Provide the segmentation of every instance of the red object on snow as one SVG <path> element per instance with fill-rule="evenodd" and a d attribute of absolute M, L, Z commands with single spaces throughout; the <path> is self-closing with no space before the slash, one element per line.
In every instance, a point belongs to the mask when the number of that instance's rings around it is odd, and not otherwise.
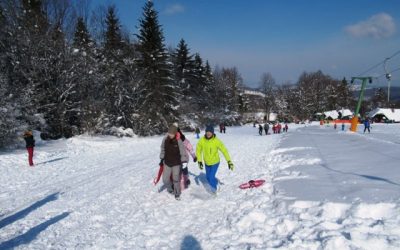
<path fill-rule="evenodd" d="M 246 183 L 245 183 L 242 184 L 238 187 L 242 189 L 253 188 L 258 187 L 264 184 L 265 182 L 266 181 L 261 179 L 259 180 L 251 180 Z"/>
<path fill-rule="evenodd" d="M 157 184 L 160 180 L 163 172 L 164 166 L 165 165 L 161 164 L 159 166 L 159 170 L 157 175 L 154 179 L 153 181 L 154 185 L 158 185 Z M 185 183 L 188 178 L 188 177 L 185 178 L 182 173 L 180 176 L 180 182 L 181 190 L 182 190 L 186 189 L 185 184 Z M 171 182 L 173 182 L 172 177 L 172 173 L 170 177 Z"/>
<path fill-rule="evenodd" d="M 157 176 L 153 181 L 154 185 L 156 185 L 159 181 L 162 175 L 164 166 L 165 165 L 161 164 L 159 166 L 159 170 Z"/>
<path fill-rule="evenodd" d="M 33 161 L 33 155 L 34 149 L 33 147 L 29 147 L 27 148 L 28 154 L 29 165 L 32 167 L 34 166 Z"/>

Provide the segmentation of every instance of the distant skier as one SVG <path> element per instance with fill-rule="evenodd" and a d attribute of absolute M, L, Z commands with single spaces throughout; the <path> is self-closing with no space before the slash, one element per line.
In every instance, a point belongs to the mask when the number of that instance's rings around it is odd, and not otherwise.
<path fill-rule="evenodd" d="M 265 135 L 268 135 L 269 128 L 269 124 L 267 123 L 265 123 L 264 126 Z"/>
<path fill-rule="evenodd" d="M 335 121 L 334 126 L 335 131 L 337 129 L 337 125 Z"/>
<path fill-rule="evenodd" d="M 198 161 L 198 165 L 201 171 L 204 167 L 203 160 L 205 164 L 206 176 L 207 180 L 212 189 L 212 193 L 216 193 L 217 189 L 218 182 L 215 176 L 220 163 L 219 152 L 220 150 L 228 163 L 228 168 L 233 172 L 234 166 L 228 152 L 222 141 L 218 139 L 214 133 L 214 127 L 211 125 L 207 125 L 206 130 L 205 136 L 200 139 L 196 147 L 196 154 Z"/>
<path fill-rule="evenodd" d="M 200 137 L 199 138 L 200 130 L 197 126 L 195 129 L 196 138 L 199 139 Z"/>
<path fill-rule="evenodd" d="M 29 166 L 33 167 L 34 165 L 33 160 L 33 156 L 35 144 L 35 141 L 33 136 L 32 131 L 25 131 L 23 136 L 26 143 L 26 147 L 28 152 L 28 156 Z"/>
<path fill-rule="evenodd" d="M 263 131 L 263 127 L 260 123 L 259 125 L 259 135 L 261 136 Z"/>
<path fill-rule="evenodd" d="M 178 126 L 177 130 L 176 139 L 178 140 L 180 139 L 183 143 L 185 147 L 186 153 L 191 156 L 194 162 L 197 162 L 197 158 L 194 151 L 193 147 L 189 140 L 187 139 L 179 128 Z M 189 174 L 188 169 L 188 162 L 182 164 L 182 173 L 184 181 L 185 188 L 187 188 L 190 184 Z"/>
<path fill-rule="evenodd" d="M 345 124 L 343 122 L 341 126 L 343 132 L 345 129 Z"/>
<path fill-rule="evenodd" d="M 181 168 L 182 164 L 188 162 L 188 155 L 185 150 L 185 147 L 181 139 L 176 139 L 177 130 L 176 126 L 173 125 L 169 128 L 167 136 L 164 137 L 161 145 L 160 160 L 161 158 L 160 164 L 164 164 L 163 177 L 163 181 L 167 188 L 167 191 L 172 194 L 173 192 L 175 195 L 175 199 L 180 200 L 181 189 L 180 186 L 180 180 Z M 170 179 L 172 173 L 172 184 Z"/>
<path fill-rule="evenodd" d="M 370 132 L 370 122 L 368 118 L 367 117 L 364 121 L 364 133 L 365 133 L 367 129 L 369 134 Z"/>
<path fill-rule="evenodd" d="M 285 132 L 287 133 L 288 131 L 288 124 L 286 123 L 285 122 L 284 131 Z"/>

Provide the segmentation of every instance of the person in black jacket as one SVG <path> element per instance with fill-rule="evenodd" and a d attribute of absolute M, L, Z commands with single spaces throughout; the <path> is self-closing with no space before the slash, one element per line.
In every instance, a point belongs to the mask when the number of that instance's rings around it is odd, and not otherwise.
<path fill-rule="evenodd" d="M 32 168 L 33 164 L 34 166 L 33 161 L 33 154 L 35 145 L 35 141 L 33 136 L 32 131 L 25 131 L 24 135 L 24 139 L 26 143 L 26 147 L 28 152 L 28 156 L 29 164 Z"/>
<path fill-rule="evenodd" d="M 161 159 L 160 164 L 164 165 L 163 176 L 163 181 L 169 193 L 174 193 L 177 200 L 180 200 L 181 189 L 180 186 L 180 180 L 182 164 L 188 162 L 188 155 L 186 152 L 185 147 L 181 139 L 176 139 L 177 130 L 176 126 L 172 125 L 169 129 L 167 135 L 163 139 L 161 146 L 160 159 Z M 172 184 L 170 179 L 172 173 Z"/>

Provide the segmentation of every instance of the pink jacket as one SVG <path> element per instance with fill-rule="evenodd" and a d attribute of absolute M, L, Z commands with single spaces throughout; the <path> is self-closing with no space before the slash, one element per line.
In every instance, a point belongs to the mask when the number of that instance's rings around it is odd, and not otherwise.
<path fill-rule="evenodd" d="M 189 141 L 188 139 L 185 139 L 183 142 L 184 145 L 187 153 L 191 155 L 193 160 L 194 160 L 195 156 L 195 151 L 194 153 L 193 147 Z"/>
<path fill-rule="evenodd" d="M 193 147 L 188 139 L 185 138 L 184 142 L 183 140 L 183 144 L 186 150 L 186 153 L 191 155 L 193 160 L 194 160 L 195 156 L 196 157 L 195 153 L 193 149 Z M 176 137 L 178 140 L 181 139 L 180 133 L 178 133 L 180 132 L 176 133 Z"/>

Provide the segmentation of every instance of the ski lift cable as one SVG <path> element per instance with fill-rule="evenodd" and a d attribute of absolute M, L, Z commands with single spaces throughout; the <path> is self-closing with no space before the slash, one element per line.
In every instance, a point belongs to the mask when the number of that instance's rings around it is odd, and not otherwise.
<path fill-rule="evenodd" d="M 375 68 L 381 65 L 382 63 L 383 65 L 386 61 L 391 59 L 396 56 L 400 54 L 400 50 L 399 50 L 390 56 L 386 58 L 382 61 L 375 65 L 369 68 L 362 73 L 357 76 L 359 77 L 365 74 Z"/>
<path fill-rule="evenodd" d="M 385 73 L 374 78 L 379 78 L 387 75 L 388 74 L 392 74 L 392 73 L 400 70 L 400 66 L 399 68 L 392 70 L 391 72 Z"/>

